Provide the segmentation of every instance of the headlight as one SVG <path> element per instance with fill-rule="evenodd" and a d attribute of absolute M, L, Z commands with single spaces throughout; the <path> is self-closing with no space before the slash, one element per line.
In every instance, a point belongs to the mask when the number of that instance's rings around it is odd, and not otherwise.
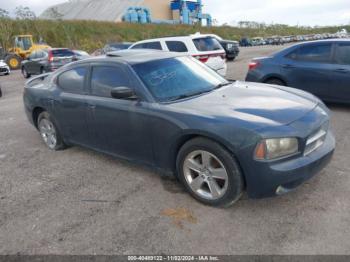
<path fill-rule="evenodd" d="M 271 160 L 285 157 L 296 154 L 299 150 L 299 146 L 298 139 L 296 138 L 277 138 L 273 139 L 266 139 L 261 141 L 257 146 L 255 152 L 255 159 L 262 160 Z"/>

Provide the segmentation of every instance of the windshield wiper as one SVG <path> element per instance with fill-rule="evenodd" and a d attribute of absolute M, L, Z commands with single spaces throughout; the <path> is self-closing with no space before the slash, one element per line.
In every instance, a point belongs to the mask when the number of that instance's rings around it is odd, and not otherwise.
<path fill-rule="evenodd" d="M 233 84 L 230 82 L 225 82 L 227 83 L 222 83 L 217 85 L 215 88 L 216 89 L 220 89 L 222 87 L 227 86 Z"/>

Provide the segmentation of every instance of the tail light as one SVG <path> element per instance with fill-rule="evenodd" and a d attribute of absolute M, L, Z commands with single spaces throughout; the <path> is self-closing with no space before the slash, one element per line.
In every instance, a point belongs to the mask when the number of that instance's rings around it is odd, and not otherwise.
<path fill-rule="evenodd" d="M 49 50 L 48 57 L 49 62 L 53 62 L 54 58 L 52 52 L 50 51 Z"/>
<path fill-rule="evenodd" d="M 256 61 L 253 61 L 249 63 L 249 70 L 253 70 L 257 68 L 260 64 L 260 63 Z"/>
<path fill-rule="evenodd" d="M 201 55 L 194 55 L 193 57 L 204 63 L 205 63 L 210 59 L 208 58 L 215 57 L 221 57 L 224 61 L 226 58 L 226 54 L 224 53 L 219 53 L 221 54 L 217 54 Z"/>

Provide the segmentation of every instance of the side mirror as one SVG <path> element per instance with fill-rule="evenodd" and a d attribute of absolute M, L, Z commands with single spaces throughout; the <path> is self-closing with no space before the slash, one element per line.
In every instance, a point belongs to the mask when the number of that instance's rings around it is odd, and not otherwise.
<path fill-rule="evenodd" d="M 27 60 L 30 61 L 32 59 L 29 57 L 27 57 Z"/>
<path fill-rule="evenodd" d="M 111 94 L 112 97 L 118 99 L 126 99 L 135 98 L 135 94 L 133 90 L 131 88 L 127 87 L 116 87 L 112 89 Z"/>

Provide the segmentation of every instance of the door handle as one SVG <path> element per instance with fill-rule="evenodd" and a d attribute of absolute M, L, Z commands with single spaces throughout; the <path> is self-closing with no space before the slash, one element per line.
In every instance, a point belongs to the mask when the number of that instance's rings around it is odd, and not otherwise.
<path fill-rule="evenodd" d="M 343 73 L 347 73 L 350 71 L 344 68 L 339 68 L 334 70 L 336 72 Z"/>
<path fill-rule="evenodd" d="M 88 105 L 90 109 L 96 109 L 96 105 L 92 105 L 90 104 Z"/>
<path fill-rule="evenodd" d="M 289 64 L 286 64 L 282 65 L 282 67 L 287 69 L 290 68 L 295 68 L 295 66 Z"/>

